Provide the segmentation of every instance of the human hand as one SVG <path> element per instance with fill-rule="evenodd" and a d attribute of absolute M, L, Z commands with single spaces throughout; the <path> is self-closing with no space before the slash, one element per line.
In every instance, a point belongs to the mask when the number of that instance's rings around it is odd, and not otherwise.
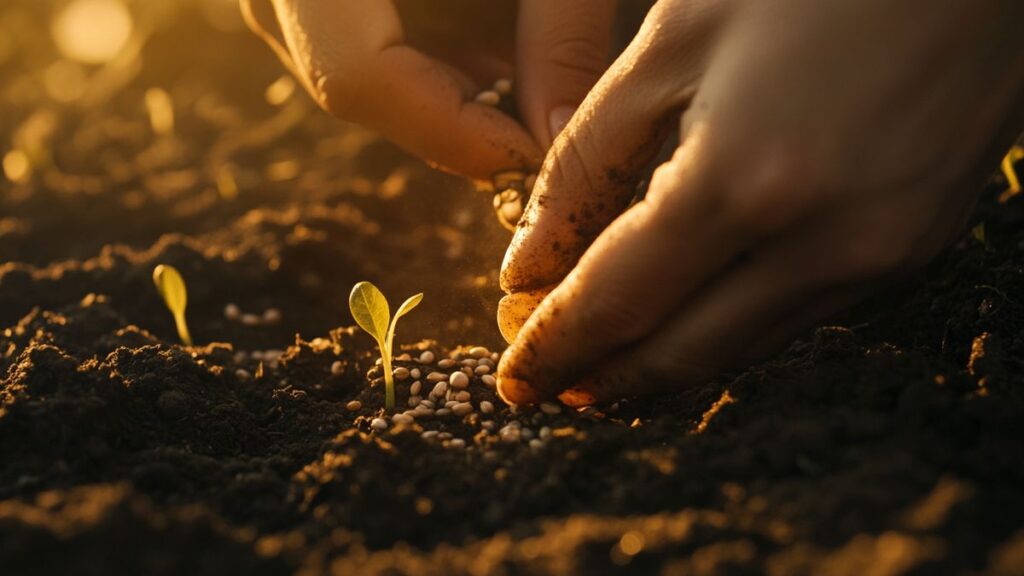
<path fill-rule="evenodd" d="M 975 3 L 871 0 L 739 2 L 705 67 L 720 3 L 689 0 L 664 0 L 655 7 L 637 38 L 596 86 L 549 154 L 502 269 L 504 332 L 516 337 L 498 367 L 499 392 L 510 402 L 527 403 L 558 395 L 572 405 L 664 390 L 708 378 L 724 367 L 765 356 L 815 323 L 863 297 L 884 279 L 924 264 L 957 237 L 988 175 L 1024 125 L 1024 41 L 1018 30 L 1024 5 L 1013 0 L 990 0 Z M 656 169 L 645 199 L 628 208 L 639 173 L 657 151 L 666 124 L 680 118 L 681 143 L 671 160 Z M 511 316 L 557 284 L 520 329 Z"/>
<path fill-rule="evenodd" d="M 612 0 L 524 0 L 518 3 L 509 1 L 481 3 L 475 0 L 447 0 L 443 2 L 409 2 L 342 0 L 241 0 L 242 12 L 251 28 L 263 37 L 324 109 L 339 117 L 372 127 L 399 145 L 441 167 L 483 180 L 508 169 L 536 169 L 552 139 L 606 68 L 616 1 Z M 474 97 L 499 78 L 513 78 L 524 126 L 495 107 L 475 102 Z"/>

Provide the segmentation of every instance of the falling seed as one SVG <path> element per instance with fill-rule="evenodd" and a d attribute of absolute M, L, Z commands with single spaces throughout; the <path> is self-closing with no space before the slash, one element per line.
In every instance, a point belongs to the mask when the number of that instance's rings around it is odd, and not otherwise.
<path fill-rule="evenodd" d="M 456 404 L 451 408 L 453 413 L 459 416 L 464 416 L 469 414 L 473 412 L 473 408 L 471 404 L 467 402 L 460 402 Z"/>
<path fill-rule="evenodd" d="M 461 389 L 468 387 L 469 383 L 469 377 L 464 373 L 460 372 L 456 372 L 451 374 L 449 381 L 450 385 L 454 388 Z"/>
<path fill-rule="evenodd" d="M 377 430 L 386 430 L 388 427 L 388 423 L 382 418 L 378 417 L 371 420 L 371 427 Z"/>
<path fill-rule="evenodd" d="M 235 303 L 230 303 L 225 306 L 224 315 L 227 320 L 234 321 L 238 320 L 241 315 L 241 310 Z"/>
<path fill-rule="evenodd" d="M 435 356 L 432 351 L 427 350 L 421 353 L 419 357 L 419 362 L 422 364 L 429 364 L 434 362 Z"/>
<path fill-rule="evenodd" d="M 444 396 L 447 391 L 448 387 L 447 383 L 442 381 L 437 383 L 431 391 L 430 395 L 436 397 L 440 397 Z"/>
<path fill-rule="evenodd" d="M 549 402 L 541 402 L 540 407 L 541 411 L 548 415 L 556 415 L 561 412 L 561 408 L 559 405 Z"/>
<path fill-rule="evenodd" d="M 240 380 L 244 381 L 248 381 L 251 377 L 250 372 L 244 369 L 240 368 L 235 371 L 235 376 Z"/>
<path fill-rule="evenodd" d="M 494 405 L 488 401 L 482 401 L 479 406 L 481 413 L 488 414 L 493 413 L 494 409 Z"/>
<path fill-rule="evenodd" d="M 456 364 L 456 360 L 450 359 L 443 359 L 437 363 L 439 368 L 443 369 L 447 369 L 452 367 Z"/>
<path fill-rule="evenodd" d="M 494 82 L 493 86 L 493 90 L 500 95 L 507 95 L 511 93 L 512 88 L 513 84 L 511 79 L 507 78 L 499 78 Z"/>
<path fill-rule="evenodd" d="M 333 375 L 341 375 L 344 370 L 344 364 L 340 361 L 336 361 L 332 363 L 330 370 Z"/>
<path fill-rule="evenodd" d="M 393 370 L 393 375 L 395 379 L 400 380 L 404 380 L 409 378 L 410 374 L 409 368 L 402 367 L 398 367 Z"/>
<path fill-rule="evenodd" d="M 486 375 L 481 376 L 481 381 L 487 386 L 491 388 L 496 388 L 496 381 L 495 377 L 489 374 L 484 374 Z"/>
<path fill-rule="evenodd" d="M 413 396 L 418 396 L 422 389 L 422 382 L 418 380 L 414 381 L 410 387 L 410 394 Z"/>
<path fill-rule="evenodd" d="M 491 370 L 490 366 L 484 365 L 480 365 L 475 368 L 474 373 L 478 375 L 483 375 L 488 374 Z"/>
<path fill-rule="evenodd" d="M 467 446 L 465 440 L 458 438 L 449 441 L 449 446 L 456 449 L 463 449 Z"/>
<path fill-rule="evenodd" d="M 282 314 L 280 310 L 275 308 L 270 308 L 264 311 L 262 319 L 264 323 L 271 324 L 275 324 L 279 323 L 282 319 Z"/>
<path fill-rule="evenodd" d="M 477 103 L 489 106 L 496 106 L 500 103 L 501 95 L 497 92 L 493 90 L 486 90 L 479 93 L 474 99 Z"/>
<path fill-rule="evenodd" d="M 358 411 L 362 408 L 362 403 L 357 400 L 351 400 L 346 405 L 346 409 L 353 412 Z"/>
<path fill-rule="evenodd" d="M 242 315 L 240 320 L 243 325 L 251 327 L 257 326 L 262 323 L 262 318 L 258 315 L 250 313 Z"/>

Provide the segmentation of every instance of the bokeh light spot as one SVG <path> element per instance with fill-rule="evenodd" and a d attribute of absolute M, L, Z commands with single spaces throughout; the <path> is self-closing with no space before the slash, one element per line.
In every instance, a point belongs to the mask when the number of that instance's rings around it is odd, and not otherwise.
<path fill-rule="evenodd" d="M 103 64 L 115 58 L 126 45 L 131 36 L 133 24 L 131 15 L 121 0 L 74 0 L 54 16 L 51 31 L 54 41 L 62 54 L 68 58 L 89 64 Z"/>
<path fill-rule="evenodd" d="M 31 173 L 31 164 L 27 155 L 23 151 L 15 149 L 8 152 L 4 155 L 2 164 L 4 174 L 9 181 L 16 182 L 21 182 L 27 180 Z"/>

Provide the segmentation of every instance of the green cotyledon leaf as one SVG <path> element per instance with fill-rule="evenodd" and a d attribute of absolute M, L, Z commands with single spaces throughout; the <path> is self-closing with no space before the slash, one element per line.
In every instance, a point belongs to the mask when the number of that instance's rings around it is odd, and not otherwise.
<path fill-rule="evenodd" d="M 157 289 L 174 318 L 180 338 L 185 345 L 191 346 L 192 342 L 185 319 L 185 312 L 187 305 L 187 288 L 182 276 L 174 266 L 161 264 L 155 267 L 153 273 L 153 280 Z"/>
<path fill-rule="evenodd" d="M 387 339 L 388 348 L 390 349 L 392 345 L 396 327 L 398 320 L 418 306 L 424 296 L 422 292 L 406 299 L 396 312 L 394 317 L 391 321 L 388 332 Z"/>
<path fill-rule="evenodd" d="M 351 291 L 349 299 L 350 310 L 354 319 L 360 327 L 374 337 L 383 348 L 386 344 L 386 339 L 390 318 L 390 310 L 387 300 L 378 288 L 370 282 L 363 281 L 356 284 Z"/>

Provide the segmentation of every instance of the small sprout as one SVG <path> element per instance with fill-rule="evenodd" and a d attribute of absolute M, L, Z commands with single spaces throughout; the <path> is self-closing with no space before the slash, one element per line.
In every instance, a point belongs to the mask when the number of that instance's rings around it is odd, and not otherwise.
<path fill-rule="evenodd" d="M 188 303 L 188 292 L 185 288 L 185 281 L 175 267 L 162 264 L 153 269 L 153 283 L 156 284 L 156 289 L 163 298 L 168 309 L 174 317 L 174 322 L 178 328 L 178 336 L 185 346 L 192 346 L 192 337 L 188 332 L 188 326 L 185 322 L 185 307 Z"/>
<path fill-rule="evenodd" d="M 351 312 L 358 325 L 375 339 L 380 349 L 385 380 L 386 400 L 385 404 L 387 409 L 394 409 L 395 403 L 394 379 L 392 368 L 393 337 L 398 319 L 414 309 L 422 300 L 424 294 L 420 293 L 407 299 L 398 309 L 392 319 L 387 300 L 377 287 L 369 282 L 364 281 L 356 284 L 350 293 L 349 302 Z"/>
<path fill-rule="evenodd" d="M 1024 147 L 1020 146 L 1013 146 L 1010 150 L 1004 157 L 1001 164 L 1001 169 L 1007 181 L 1009 187 L 1001 196 L 999 200 L 1003 202 L 1021 192 L 1021 184 L 1015 169 L 1015 163 L 1024 158 Z"/>

